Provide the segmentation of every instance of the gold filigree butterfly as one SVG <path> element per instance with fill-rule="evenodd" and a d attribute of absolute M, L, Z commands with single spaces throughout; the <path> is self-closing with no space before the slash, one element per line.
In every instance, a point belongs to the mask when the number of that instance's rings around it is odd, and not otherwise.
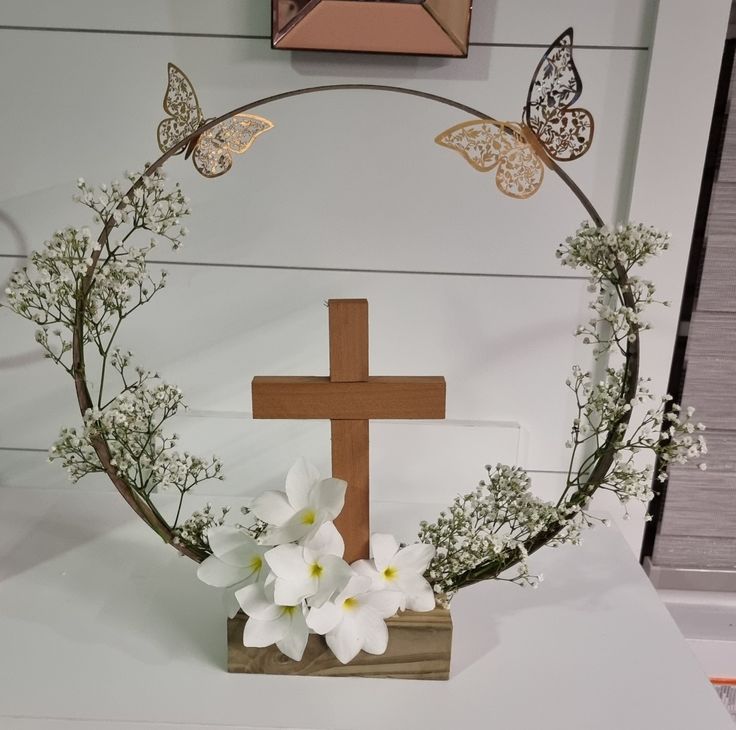
<path fill-rule="evenodd" d="M 185 160 L 191 156 L 195 167 L 204 177 L 213 178 L 225 174 L 233 165 L 232 153 L 243 154 L 259 135 L 273 128 L 273 122 L 256 115 L 241 113 L 234 116 L 193 138 L 186 147 L 175 154 L 185 153 Z M 160 122 L 157 131 L 158 144 L 162 152 L 168 151 L 209 121 L 204 117 L 192 84 L 185 74 L 173 63 L 168 63 L 168 83 L 163 102 L 163 109 L 169 116 Z"/>
<path fill-rule="evenodd" d="M 523 123 L 502 122 L 489 118 L 460 123 L 441 133 L 434 141 L 458 152 L 477 170 L 484 172 L 496 171 L 496 184 L 499 190 L 510 197 L 523 199 L 534 195 L 542 184 L 545 165 L 551 166 L 551 160 L 564 162 L 577 159 L 587 152 L 592 142 L 594 123 L 591 113 L 587 109 L 572 106 L 582 94 L 582 82 L 572 57 L 573 29 L 568 27 L 545 51 L 532 77 L 523 114 Z"/>

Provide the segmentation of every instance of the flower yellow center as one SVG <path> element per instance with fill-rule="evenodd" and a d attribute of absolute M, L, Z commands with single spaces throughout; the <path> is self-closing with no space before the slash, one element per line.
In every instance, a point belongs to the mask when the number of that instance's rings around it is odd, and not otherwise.
<path fill-rule="evenodd" d="M 310 567 L 310 577 L 315 578 L 319 578 L 322 574 L 324 570 L 323 566 L 318 563 L 313 563 Z"/>
<path fill-rule="evenodd" d="M 398 570 L 392 566 L 388 566 L 383 570 L 382 574 L 385 580 L 390 581 L 395 580 L 398 574 Z"/>
<path fill-rule="evenodd" d="M 262 557 L 258 556 L 254 556 L 251 560 L 249 566 L 252 572 L 259 572 L 263 565 L 263 561 Z"/>
<path fill-rule="evenodd" d="M 303 513 L 301 520 L 303 524 L 310 525 L 314 524 L 316 517 L 316 513 L 312 510 L 308 510 Z"/>
<path fill-rule="evenodd" d="M 351 597 L 346 599 L 343 603 L 343 609 L 350 611 L 355 610 L 358 606 L 358 601 L 355 597 Z"/>
<path fill-rule="evenodd" d="M 284 614 L 291 616 L 294 612 L 296 610 L 297 606 L 284 606 L 282 607 L 283 611 L 283 615 Z"/>

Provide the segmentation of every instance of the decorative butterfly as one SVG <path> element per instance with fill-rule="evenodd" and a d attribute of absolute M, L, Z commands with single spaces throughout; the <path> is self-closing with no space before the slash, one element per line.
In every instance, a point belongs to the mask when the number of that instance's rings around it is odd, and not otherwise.
<path fill-rule="evenodd" d="M 243 154 L 251 145 L 257 136 L 273 128 L 273 122 L 256 115 L 240 113 L 222 122 L 192 139 L 186 147 L 175 154 L 185 153 L 185 160 L 191 156 L 195 167 L 204 177 L 213 178 L 225 174 L 233 165 L 232 153 Z M 168 83 L 163 102 L 163 109 L 169 116 L 161 121 L 157 130 L 158 143 L 162 152 L 168 151 L 209 121 L 204 117 L 192 84 L 185 74 L 173 63 L 168 63 Z"/>
<path fill-rule="evenodd" d="M 477 170 L 484 172 L 496 171 L 496 184 L 499 190 L 510 197 L 523 199 L 534 195 L 542 184 L 545 165 L 552 167 L 552 160 L 565 162 L 577 159 L 587 152 L 592 142 L 594 123 L 591 113 L 587 109 L 572 106 L 582 95 L 582 82 L 572 57 L 573 29 L 568 27 L 545 51 L 532 77 L 523 114 L 523 123 L 503 122 L 492 119 L 481 119 L 457 124 L 438 135 L 435 140 L 439 144 L 459 152 Z"/>

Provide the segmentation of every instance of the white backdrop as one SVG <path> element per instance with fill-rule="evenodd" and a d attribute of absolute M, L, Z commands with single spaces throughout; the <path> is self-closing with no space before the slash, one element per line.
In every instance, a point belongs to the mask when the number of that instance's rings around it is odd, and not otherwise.
<path fill-rule="evenodd" d="M 229 478 L 217 492 L 252 494 L 278 485 L 289 464 L 301 453 L 329 471 L 329 430 L 326 423 L 250 421 L 249 382 L 255 374 L 327 374 L 327 298 L 368 297 L 370 305 L 372 374 L 444 374 L 448 383 L 447 422 L 440 425 L 374 424 L 372 431 L 373 494 L 385 500 L 444 502 L 475 485 L 487 462 L 520 463 L 531 471 L 536 490 L 550 498 L 559 490 L 568 455 L 564 448 L 573 406 L 563 382 L 571 365 L 589 357 L 571 334 L 586 314 L 585 283 L 555 260 L 554 248 L 587 214 L 553 174 L 531 201 L 513 201 L 498 194 L 491 175 L 482 176 L 432 140 L 443 129 L 467 117 L 426 100 L 375 92 L 332 92 L 292 99 L 256 110 L 276 123 L 222 180 L 204 181 L 180 158 L 167 167 L 194 201 L 190 237 L 181 253 L 159 250 L 156 258 L 169 270 L 171 286 L 129 324 L 119 343 L 183 388 L 193 411 L 178 425 L 187 446 L 222 455 Z M 4 0 L 0 13 L 2 176 L 0 183 L 0 281 L 56 228 L 85 221 L 85 211 L 70 201 L 78 175 L 101 183 L 158 156 L 155 138 L 169 60 L 178 64 L 191 78 L 208 117 L 269 94 L 310 85 L 357 82 L 399 85 L 445 95 L 504 119 L 519 119 L 530 77 L 545 46 L 568 25 L 575 26 L 576 61 L 585 85 L 581 101 L 596 117 L 596 137 L 590 153 L 566 168 L 609 222 L 627 218 L 631 202 L 637 218 L 675 230 L 675 251 L 654 267 L 665 298 L 679 301 L 720 53 L 719 21 L 725 29 L 726 0 L 697 8 L 704 38 L 688 38 L 690 65 L 679 59 L 679 41 L 696 15 L 687 2 L 647 1 L 476 1 L 468 60 L 291 53 L 270 50 L 267 0 L 168 1 Z M 61 426 L 78 422 L 73 387 L 64 374 L 42 361 L 34 348 L 32 326 L 0 308 L 0 487 L 65 488 L 65 474 L 43 454 Z M 657 315 L 658 332 L 645 341 L 645 373 L 665 388 L 678 306 Z M 697 103 L 673 113 L 677 62 Z M 685 129 L 689 139 L 676 170 L 663 151 Z M 639 550 L 641 514 L 626 527 L 633 550 Z M 112 489 L 103 481 L 90 479 L 76 489 Z"/>

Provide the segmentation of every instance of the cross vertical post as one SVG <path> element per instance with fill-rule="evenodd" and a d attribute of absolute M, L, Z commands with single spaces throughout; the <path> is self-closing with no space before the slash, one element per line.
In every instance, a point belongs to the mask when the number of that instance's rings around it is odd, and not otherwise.
<path fill-rule="evenodd" d="M 332 476 L 347 481 L 348 487 L 344 509 L 334 522 L 345 541 L 345 560 L 349 563 L 369 556 L 370 518 L 369 475 L 369 421 L 365 419 L 331 419 Z M 369 370 L 368 345 L 368 303 L 366 299 L 329 300 L 330 382 L 367 382 Z"/>

